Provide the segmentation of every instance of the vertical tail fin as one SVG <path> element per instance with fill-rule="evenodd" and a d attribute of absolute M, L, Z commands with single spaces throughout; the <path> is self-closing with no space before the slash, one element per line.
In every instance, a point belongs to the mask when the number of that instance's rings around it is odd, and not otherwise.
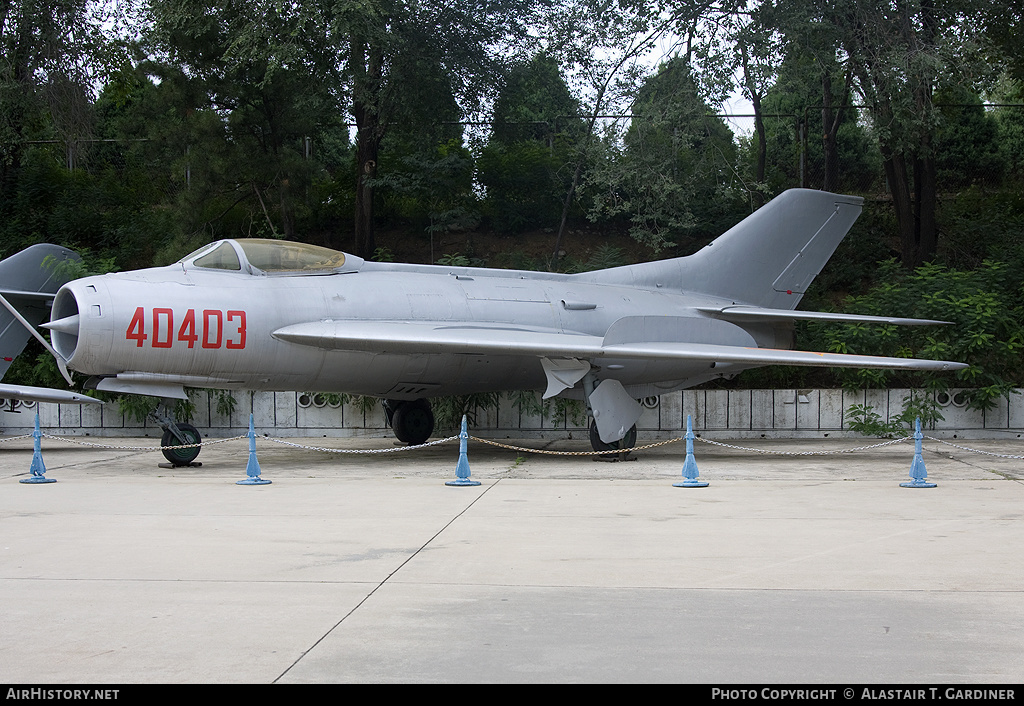
<path fill-rule="evenodd" d="M 824 266 L 861 212 L 864 199 L 805 189 L 793 189 L 783 193 L 736 225 L 697 253 L 687 257 L 610 269 L 581 275 L 584 279 L 642 287 L 663 286 L 690 292 L 705 294 L 739 303 L 778 309 L 794 309 L 813 280 Z"/>
<path fill-rule="evenodd" d="M 36 244 L 0 262 L 0 294 L 11 306 L 15 307 L 24 319 L 34 326 L 38 326 L 47 316 L 52 299 L 57 290 L 66 282 L 66 278 L 59 275 L 54 267 L 44 266 L 44 260 L 51 255 L 55 262 L 79 258 L 75 253 L 65 248 L 48 244 Z M 0 379 L 4 375 L 15 357 L 22 352 L 32 334 L 6 307 L 0 307 Z"/>

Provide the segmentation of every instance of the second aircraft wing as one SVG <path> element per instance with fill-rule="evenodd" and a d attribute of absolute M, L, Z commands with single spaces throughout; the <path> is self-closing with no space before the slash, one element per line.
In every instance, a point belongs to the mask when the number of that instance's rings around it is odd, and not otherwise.
<path fill-rule="evenodd" d="M 785 350 L 724 345 L 658 341 L 605 344 L 603 337 L 526 328 L 510 324 L 479 324 L 469 325 L 445 322 L 359 321 L 348 320 L 301 323 L 280 328 L 271 334 L 278 340 L 325 349 L 400 354 L 524 355 L 549 358 L 674 360 L 755 365 L 772 365 L 920 370 L 954 370 L 969 367 L 959 362 Z"/>

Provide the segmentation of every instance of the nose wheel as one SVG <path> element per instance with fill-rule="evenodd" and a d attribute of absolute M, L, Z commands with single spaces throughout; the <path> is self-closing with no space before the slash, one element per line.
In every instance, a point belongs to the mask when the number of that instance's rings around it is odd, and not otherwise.
<path fill-rule="evenodd" d="M 425 398 L 412 401 L 384 400 L 384 408 L 388 421 L 395 435 L 398 440 L 411 445 L 418 445 L 427 441 L 433 432 L 435 421 L 430 404 Z"/>
<path fill-rule="evenodd" d="M 170 427 L 164 427 L 161 443 L 162 452 L 166 460 L 175 466 L 187 466 L 193 463 L 201 451 L 201 446 L 190 446 L 194 444 L 202 444 L 201 433 L 192 425 L 185 423 L 177 423 Z M 189 448 L 173 448 L 173 447 L 185 446 Z"/>

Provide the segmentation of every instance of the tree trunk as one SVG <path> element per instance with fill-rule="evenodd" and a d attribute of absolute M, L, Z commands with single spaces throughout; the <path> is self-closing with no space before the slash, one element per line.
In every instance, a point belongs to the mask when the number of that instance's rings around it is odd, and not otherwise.
<path fill-rule="evenodd" d="M 822 74 L 823 103 L 822 112 L 824 167 L 823 191 L 837 192 L 839 188 L 839 160 L 837 140 L 837 134 L 840 121 L 838 116 L 834 114 L 832 107 L 832 95 L 831 78 L 827 69 Z"/>
<path fill-rule="evenodd" d="M 916 254 L 912 267 L 916 267 L 934 259 L 937 253 L 938 229 L 936 218 L 937 198 L 936 168 L 934 159 L 927 154 L 928 145 L 923 145 L 926 155 L 915 160 L 914 169 L 915 198 Z"/>
<path fill-rule="evenodd" d="M 740 48 L 745 85 L 750 95 L 751 103 L 754 113 L 754 125 L 758 148 L 754 176 L 757 187 L 751 193 L 753 209 L 758 208 L 764 204 L 764 194 L 760 188 L 764 183 L 766 168 L 767 155 L 766 132 L 762 110 L 761 93 L 757 90 L 756 83 L 749 71 L 746 46 L 741 43 Z"/>
<path fill-rule="evenodd" d="M 934 160 L 929 157 L 914 159 L 912 176 L 908 168 L 906 156 L 883 146 L 883 162 L 887 179 L 891 190 L 900 238 L 902 264 L 909 269 L 913 269 L 933 259 L 937 253 L 938 232 L 936 218 L 936 172 Z"/>
<path fill-rule="evenodd" d="M 926 58 L 934 55 L 938 28 L 933 0 L 919 0 L 915 8 L 914 2 L 894 3 L 897 11 L 893 17 L 878 17 L 868 22 L 850 6 L 836 17 L 839 24 L 849 30 L 846 50 L 866 101 L 873 105 L 875 126 L 882 128 L 879 139 L 885 172 L 892 195 L 901 244 L 901 259 L 905 267 L 914 268 L 933 258 L 937 252 L 936 195 L 936 166 L 931 151 L 932 128 L 931 123 L 933 71 Z M 876 58 L 880 40 L 885 39 L 886 32 L 890 32 L 888 50 L 890 54 L 899 46 L 908 58 L 904 82 L 900 82 L 898 68 Z M 909 89 L 915 101 L 913 120 L 905 115 L 898 121 L 891 101 Z"/>
<path fill-rule="evenodd" d="M 284 240 L 295 240 L 294 214 L 292 206 L 290 183 L 289 179 L 287 177 L 280 179 L 279 188 L 282 228 Z"/>
<path fill-rule="evenodd" d="M 10 56 L 5 58 L 6 67 L 0 88 L 8 93 L 0 129 L 4 134 L 4 143 L 0 145 L 0 214 L 6 218 L 15 202 L 25 149 L 25 131 L 29 103 L 32 99 L 31 74 L 29 51 L 31 44 L 33 23 L 27 16 L 21 18 L 17 31 L 18 36 Z"/>
<path fill-rule="evenodd" d="M 374 187 L 372 181 L 377 175 L 379 147 L 386 129 L 379 112 L 379 104 L 382 79 L 382 65 L 379 51 L 353 38 L 351 64 L 354 68 L 355 78 L 353 93 L 353 112 L 356 123 L 356 184 L 354 226 L 354 254 L 367 259 L 373 256 L 376 249 L 374 229 Z"/>
<path fill-rule="evenodd" d="M 760 95 L 752 91 L 752 104 L 755 115 L 755 132 L 758 143 L 755 178 L 756 183 L 760 187 L 765 181 L 767 154 L 766 131 L 761 106 Z M 765 194 L 759 187 L 753 194 L 753 208 L 758 208 L 764 204 Z"/>
<path fill-rule="evenodd" d="M 380 138 L 375 137 L 375 133 L 379 130 L 378 126 L 371 125 L 359 128 L 356 140 L 357 170 L 354 223 L 355 243 L 355 254 L 364 258 L 372 257 L 376 248 L 374 226 L 374 186 L 370 181 L 377 176 L 377 166 Z"/>

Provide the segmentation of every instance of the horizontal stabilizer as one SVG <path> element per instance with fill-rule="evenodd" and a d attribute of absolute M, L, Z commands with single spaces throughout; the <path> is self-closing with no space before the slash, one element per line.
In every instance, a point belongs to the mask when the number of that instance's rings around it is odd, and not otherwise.
<path fill-rule="evenodd" d="M 85 395 L 69 391 L 29 386 L 8 384 L 0 384 L 0 398 L 4 399 L 71 404 L 78 403 L 103 404 L 101 400 Z"/>
<path fill-rule="evenodd" d="M 0 295 L 9 299 L 18 299 L 31 300 L 43 302 L 50 302 L 56 294 L 52 292 L 35 292 L 31 291 L 0 288 Z"/>
<path fill-rule="evenodd" d="M 448 354 L 515 355 L 593 360 L 605 358 L 651 360 L 703 361 L 713 367 L 715 363 L 923 370 L 958 370 L 969 366 L 957 362 L 770 349 L 763 348 L 677 342 L 647 342 L 604 344 L 604 339 L 597 336 L 530 330 L 509 325 L 477 326 L 454 325 L 446 322 L 321 321 L 286 326 L 271 334 L 278 340 L 330 350 L 361 351 L 396 354 Z"/>
<path fill-rule="evenodd" d="M 744 306 L 729 306 L 725 307 L 697 307 L 697 310 L 717 318 L 737 323 L 767 321 L 809 320 L 848 323 L 887 324 L 894 325 L 945 325 L 953 322 L 935 320 L 865 315 L 763 308 Z"/>

